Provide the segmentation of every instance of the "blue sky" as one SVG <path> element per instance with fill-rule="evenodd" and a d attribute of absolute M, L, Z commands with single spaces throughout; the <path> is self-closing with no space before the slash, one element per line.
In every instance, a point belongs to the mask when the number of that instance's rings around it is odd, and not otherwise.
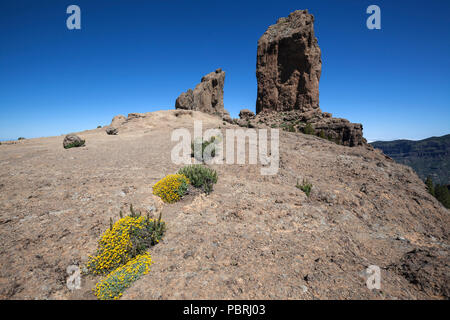
<path fill-rule="evenodd" d="M 257 1 L 173 0 L 169 1 L 117 0 L 49 0 L 39 1 L 11 0 L 0 2 L 0 140 L 58 135 L 109 124 L 114 115 L 135 112 L 146 112 L 173 108 L 178 95 L 197 84 L 203 75 L 220 67 L 226 71 L 224 104 L 234 118 L 242 108 L 255 109 L 257 83 L 255 75 L 257 42 L 268 26 L 297 9 L 307 9 L 316 17 L 315 30 L 322 53 L 323 66 L 320 87 L 320 106 L 323 111 L 363 124 L 365 137 L 370 140 L 418 139 L 450 133 L 450 1 L 410 1 L 350 0 L 336 1 Z M 381 7 L 381 30 L 367 30 L 365 9 L 373 3 Z M 66 25 L 66 9 L 71 3 L 81 7 L 81 30 L 67 30 Z"/>

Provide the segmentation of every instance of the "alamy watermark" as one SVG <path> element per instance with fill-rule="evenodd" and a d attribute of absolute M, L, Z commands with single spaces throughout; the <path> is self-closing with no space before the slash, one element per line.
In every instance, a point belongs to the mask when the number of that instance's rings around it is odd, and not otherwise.
<path fill-rule="evenodd" d="M 66 270 L 67 274 L 69 274 L 69 276 L 66 281 L 67 288 L 72 291 L 81 288 L 81 271 L 78 265 L 69 265 Z"/>
<path fill-rule="evenodd" d="M 66 13 L 71 15 L 66 19 L 66 25 L 69 30 L 81 30 L 81 8 L 77 5 L 69 5 L 66 10 Z M 366 8 L 366 13 L 371 15 L 366 19 L 366 25 L 369 30 L 381 29 L 381 8 L 377 5 L 371 5 Z"/>
<path fill-rule="evenodd" d="M 210 164 L 224 164 L 224 159 L 226 164 L 246 164 L 247 148 L 248 144 L 248 164 L 254 165 L 258 164 L 258 159 L 261 166 L 260 171 L 261 175 L 273 175 L 277 174 L 279 167 L 279 129 L 259 129 L 249 128 L 225 129 L 225 138 L 220 129 L 210 129 L 203 131 L 203 122 L 197 119 L 194 123 L 194 137 L 193 141 L 190 131 L 185 128 L 175 129 L 172 133 L 171 138 L 172 142 L 178 142 L 173 148 L 171 154 L 171 159 L 174 164 L 189 164 L 203 162 Z M 212 138 L 214 142 L 203 148 L 202 145 L 204 141 L 211 141 Z M 194 149 L 194 154 L 200 154 L 200 159 L 196 156 L 192 159 L 192 146 Z M 269 143 L 268 131 L 270 131 L 270 153 L 268 150 L 268 141 Z M 225 143 L 225 154 L 224 151 L 224 141 Z"/>
<path fill-rule="evenodd" d="M 365 272 L 368 276 L 366 281 L 366 285 L 369 290 L 377 289 L 381 289 L 381 271 L 379 266 L 373 265 L 369 265 L 371 266 L 368 266 Z"/>
<path fill-rule="evenodd" d="M 68 14 L 72 14 L 67 18 L 66 23 L 66 25 L 69 30 L 77 29 L 77 30 L 81 29 L 81 10 L 79 6 L 75 5 L 71 5 L 67 7 L 66 12 Z"/>
<path fill-rule="evenodd" d="M 367 14 L 372 14 L 367 18 L 366 25 L 369 30 L 377 29 L 381 29 L 381 10 L 379 6 L 375 5 L 369 5 L 366 11 Z"/>

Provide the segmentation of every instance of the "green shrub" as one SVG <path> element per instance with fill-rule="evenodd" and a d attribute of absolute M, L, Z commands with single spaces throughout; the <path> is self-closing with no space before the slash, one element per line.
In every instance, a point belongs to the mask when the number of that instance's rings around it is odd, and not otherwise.
<path fill-rule="evenodd" d="M 189 180 L 191 185 L 196 188 L 200 188 L 207 194 L 211 193 L 213 189 L 213 185 L 217 182 L 217 172 L 214 170 L 199 164 L 194 165 L 189 165 L 182 168 L 177 173 L 186 176 Z"/>
<path fill-rule="evenodd" d="M 442 205 L 448 209 L 450 208 L 450 192 L 448 186 L 444 185 L 436 184 L 434 184 L 430 176 L 425 181 L 426 187 L 428 192 L 436 198 Z"/>
<path fill-rule="evenodd" d="M 96 127 L 98 128 L 102 128 L 102 126 L 100 125 L 98 126 Z"/>
<path fill-rule="evenodd" d="M 313 185 L 307 179 L 303 179 L 303 180 L 302 184 L 299 184 L 297 180 L 297 182 L 296 187 L 301 190 L 309 197 L 311 190 Z"/>
<path fill-rule="evenodd" d="M 315 134 L 315 130 L 314 129 L 310 123 L 307 123 L 303 129 L 303 133 L 311 135 L 314 135 Z"/>
<path fill-rule="evenodd" d="M 442 203 L 442 205 L 448 209 L 450 209 L 450 192 L 447 186 L 438 184 L 434 186 L 435 190 L 435 196 L 438 201 Z"/>
<path fill-rule="evenodd" d="M 322 129 L 318 135 L 319 137 L 323 139 L 327 139 L 327 136 L 326 136 L 324 131 Z"/>
<path fill-rule="evenodd" d="M 25 138 L 23 137 L 19 137 L 18 140 L 25 140 Z"/>
<path fill-rule="evenodd" d="M 435 191 L 432 179 L 430 178 L 432 177 L 427 177 L 426 181 L 425 182 L 427 189 L 427 190 L 431 195 L 435 196 Z"/>
<path fill-rule="evenodd" d="M 85 145 L 85 140 L 83 140 L 77 141 L 79 140 L 75 141 L 71 143 L 64 146 L 65 149 L 67 149 L 75 147 L 80 147 Z"/>
<path fill-rule="evenodd" d="M 283 123 L 281 126 L 284 131 L 291 132 L 296 132 L 294 125 L 291 123 Z"/>
<path fill-rule="evenodd" d="M 197 160 L 199 161 L 203 161 L 205 157 L 205 150 L 210 144 L 214 144 L 216 140 L 216 137 L 212 136 L 209 141 L 205 140 L 206 141 L 202 141 L 202 139 L 197 139 L 191 143 L 191 157 L 193 157 Z M 210 154 L 211 158 L 214 158 L 216 155 L 216 150 L 215 146 L 214 146 Z"/>

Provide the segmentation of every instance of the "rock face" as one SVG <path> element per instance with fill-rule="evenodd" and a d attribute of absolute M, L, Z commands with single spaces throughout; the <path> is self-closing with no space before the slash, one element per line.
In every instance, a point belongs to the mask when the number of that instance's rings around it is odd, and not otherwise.
<path fill-rule="evenodd" d="M 257 116 L 249 124 L 265 123 L 270 126 L 282 126 L 291 131 L 302 131 L 308 123 L 312 129 L 307 132 L 347 146 L 359 146 L 367 143 L 363 137 L 361 124 L 350 123 L 347 119 L 332 118 L 331 114 L 322 112 L 319 106 L 319 82 L 322 68 L 321 51 L 314 33 L 314 17 L 305 10 L 298 10 L 293 12 L 287 18 L 280 18 L 275 25 L 270 26 L 258 41 L 257 60 L 257 69 L 256 73 L 258 85 L 256 108 Z"/>
<path fill-rule="evenodd" d="M 179 96 L 176 101 L 175 106 L 176 109 L 194 110 L 217 115 L 222 116 L 228 113 L 224 110 L 223 97 L 223 92 L 225 77 L 225 72 L 218 68 L 216 71 L 208 74 L 202 78 L 200 83 L 196 86 L 194 90 L 190 89 Z"/>
<path fill-rule="evenodd" d="M 118 115 L 113 118 L 111 123 L 111 127 L 119 127 L 127 121 L 127 118 L 125 116 L 121 115 Z"/>
<path fill-rule="evenodd" d="M 267 109 L 278 111 L 294 110 L 307 111 L 319 108 L 319 82 L 322 68 L 321 53 L 314 32 L 314 17 L 305 10 L 299 10 L 291 13 L 287 18 L 280 18 L 275 25 L 270 26 L 258 41 L 257 58 L 257 69 L 256 73 L 258 86 L 256 109 L 257 113 Z"/>

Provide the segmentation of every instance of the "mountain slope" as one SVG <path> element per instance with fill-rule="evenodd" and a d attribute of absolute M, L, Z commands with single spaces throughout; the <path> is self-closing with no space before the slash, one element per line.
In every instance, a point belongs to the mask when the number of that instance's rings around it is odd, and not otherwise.
<path fill-rule="evenodd" d="M 159 111 L 134 117 L 121 125 L 117 136 L 107 136 L 103 128 L 78 133 L 86 142 L 86 147 L 63 150 L 63 136 L 24 140 L 13 145 L 0 145 L 0 240 L 2 244 L 0 259 L 0 298 L 7 299 L 61 298 L 94 299 L 91 289 L 99 277 L 82 277 L 82 289 L 71 292 L 65 286 L 68 265 L 85 263 L 89 254 L 94 254 L 99 237 L 109 226 L 110 217 L 117 221 L 121 208 L 125 213 L 131 202 L 135 208 L 155 208 L 157 216 L 161 211 L 168 228 L 163 240 L 149 250 L 154 262 L 149 273 L 135 283 L 125 292 L 123 299 L 433 299 L 449 297 L 449 212 L 426 191 L 424 184 L 411 168 L 396 163 L 369 146 L 348 148 L 314 136 L 280 131 L 280 170 L 275 176 L 260 176 L 260 165 L 212 165 L 218 171 L 218 181 L 212 193 L 207 196 L 191 193 L 175 204 L 162 204 L 152 193 L 152 186 L 165 175 L 176 172 L 181 166 L 171 162 L 171 151 L 175 143 L 170 140 L 174 128 L 193 129 L 193 120 L 202 119 L 204 128 L 237 128 L 214 117 L 198 112 Z M 381 290 L 368 290 L 366 268 L 374 264 L 381 268 Z M 295 186 L 306 177 L 314 186 L 309 197 Z"/>
<path fill-rule="evenodd" d="M 372 142 L 371 145 L 376 148 L 380 149 L 387 155 L 399 163 L 407 165 L 413 168 L 423 180 L 430 176 L 435 183 L 444 184 L 450 184 L 450 134 L 439 137 L 433 137 L 418 141 L 405 140 L 381 141 Z"/>

